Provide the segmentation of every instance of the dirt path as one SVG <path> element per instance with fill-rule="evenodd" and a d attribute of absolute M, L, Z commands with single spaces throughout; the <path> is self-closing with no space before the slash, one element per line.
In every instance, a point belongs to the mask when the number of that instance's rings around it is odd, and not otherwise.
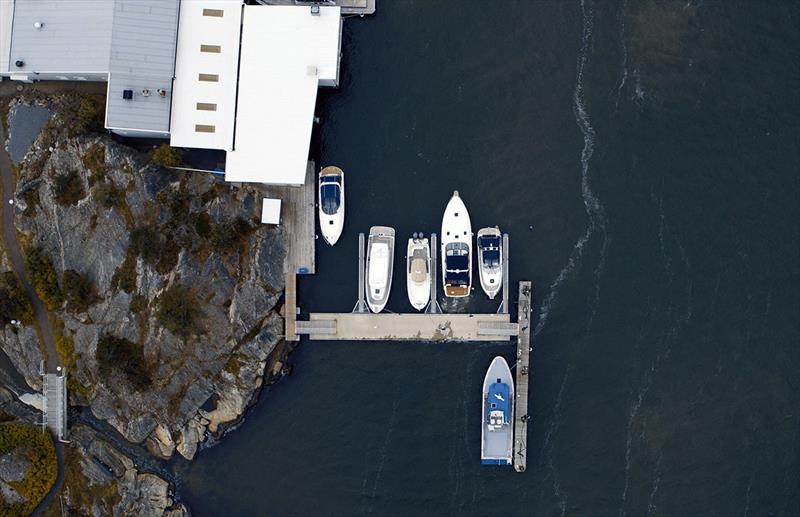
<path fill-rule="evenodd" d="M 16 230 L 13 223 L 15 207 L 8 202 L 13 198 L 15 190 L 15 183 L 11 166 L 11 162 L 4 145 L 6 138 L 2 124 L 0 124 L 0 173 L 2 189 L 2 195 L 0 201 L 2 205 L 2 219 L 0 223 L 6 251 L 13 270 L 17 275 L 31 302 L 39 332 L 40 340 L 43 344 L 43 351 L 47 372 L 56 374 L 56 369 L 60 362 L 56 349 L 53 329 L 45 305 L 39 297 L 30 281 L 24 266 L 25 262 L 17 240 Z"/>

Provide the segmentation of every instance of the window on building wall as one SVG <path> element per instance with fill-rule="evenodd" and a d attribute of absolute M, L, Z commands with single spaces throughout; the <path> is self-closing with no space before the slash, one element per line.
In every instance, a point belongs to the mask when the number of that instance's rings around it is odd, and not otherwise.
<path fill-rule="evenodd" d="M 195 131 L 199 133 L 215 133 L 215 126 L 213 125 L 195 125 Z"/>
<path fill-rule="evenodd" d="M 196 105 L 196 109 L 202 111 L 216 111 L 218 106 L 214 103 L 204 103 L 198 102 Z"/>
<path fill-rule="evenodd" d="M 198 79 L 199 77 L 199 81 L 210 82 L 218 82 L 219 80 L 219 75 L 215 74 L 206 74 L 200 73 Z"/>
<path fill-rule="evenodd" d="M 220 53 L 221 51 L 221 46 L 217 45 L 211 45 L 201 44 L 200 49 L 201 52 L 208 53 Z"/>
<path fill-rule="evenodd" d="M 224 10 L 220 9 L 214 9 L 206 8 L 204 9 L 203 10 L 203 16 L 216 17 L 223 17 L 224 15 Z"/>

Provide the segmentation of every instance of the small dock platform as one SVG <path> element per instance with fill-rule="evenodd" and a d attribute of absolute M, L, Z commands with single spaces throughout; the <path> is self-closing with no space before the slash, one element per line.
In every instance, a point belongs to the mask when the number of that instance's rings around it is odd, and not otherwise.
<path fill-rule="evenodd" d="M 321 6 L 334 5 L 341 7 L 341 16 L 362 16 L 374 14 L 376 10 L 376 0 L 334 0 L 331 2 L 318 2 Z M 259 2 L 268 5 L 277 5 L 292 6 L 296 5 L 303 6 L 308 6 L 312 5 L 311 3 L 297 0 L 266 0 Z"/>
<path fill-rule="evenodd" d="M 411 341 L 454 342 L 477 341 L 507 341 L 517 333 L 517 324 L 510 322 L 509 314 L 435 314 L 413 313 L 396 314 L 390 313 L 311 313 L 309 321 L 296 321 L 296 334 L 308 334 L 312 340 L 334 340 Z"/>
<path fill-rule="evenodd" d="M 532 294 L 530 281 L 522 281 L 519 285 L 518 312 L 519 333 L 517 337 L 517 360 L 515 368 L 515 379 L 514 440 L 514 453 L 513 462 L 516 472 L 524 472 L 527 464 L 527 439 L 528 423 L 530 419 L 528 412 L 528 402 L 530 362 L 530 318 Z"/>

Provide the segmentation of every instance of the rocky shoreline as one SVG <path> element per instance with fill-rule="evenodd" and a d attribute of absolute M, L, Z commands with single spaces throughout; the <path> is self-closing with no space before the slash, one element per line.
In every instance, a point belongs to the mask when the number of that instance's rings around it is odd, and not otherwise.
<path fill-rule="evenodd" d="M 86 98 L 65 94 L 44 98 L 13 99 L 9 107 L 10 119 L 21 104 L 37 104 L 50 109 L 53 115 L 17 168 L 15 226 L 26 251 L 38 291 L 52 313 L 61 360 L 70 374 L 70 405 L 88 407 L 93 416 L 108 423 L 130 443 L 144 445 L 156 458 L 169 459 L 176 453 L 191 461 L 208 435 L 218 439 L 245 414 L 265 382 L 272 382 L 288 371 L 280 307 L 286 250 L 284 228 L 262 226 L 259 221 L 260 189 L 253 186 L 231 187 L 206 174 L 181 173 L 158 166 L 147 155 L 91 130 Z M 149 473 L 131 473 L 130 459 L 93 444 L 102 439 L 96 431 L 80 423 L 73 430 L 76 452 L 85 459 L 98 450 L 106 450 L 115 484 L 157 493 L 158 504 L 140 508 L 139 515 L 176 515 L 164 498 L 167 482 Z M 3 349 L 33 389 L 40 388 L 39 366 L 42 356 L 34 327 L 6 325 L 0 332 Z M 84 460 L 81 468 L 91 485 L 102 480 L 90 460 Z M 119 508 L 127 508 L 133 499 L 122 496 Z M 10 269 L 3 257 L 0 270 Z"/>

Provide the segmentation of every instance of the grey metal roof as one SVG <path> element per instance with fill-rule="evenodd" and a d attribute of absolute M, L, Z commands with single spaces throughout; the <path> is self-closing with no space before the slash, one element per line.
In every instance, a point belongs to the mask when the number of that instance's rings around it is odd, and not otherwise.
<path fill-rule="evenodd" d="M 11 72 L 76 72 L 80 73 L 107 72 L 114 5 L 114 0 L 71 0 L 67 2 L 56 0 L 15 0 L 14 8 L 9 68 Z M 24 60 L 25 66 L 21 68 L 15 66 L 16 60 Z M 43 24 L 39 30 L 33 26 L 36 22 Z"/>
<path fill-rule="evenodd" d="M 116 0 L 113 15 L 113 30 L 110 44 L 109 81 L 106 126 L 110 128 L 124 128 L 168 132 L 178 26 L 179 0 Z M 123 100 L 123 90 L 133 90 L 133 100 Z M 166 97 L 158 96 L 157 89 L 167 90 Z M 142 94 L 144 89 L 151 91 L 149 97 Z"/>

